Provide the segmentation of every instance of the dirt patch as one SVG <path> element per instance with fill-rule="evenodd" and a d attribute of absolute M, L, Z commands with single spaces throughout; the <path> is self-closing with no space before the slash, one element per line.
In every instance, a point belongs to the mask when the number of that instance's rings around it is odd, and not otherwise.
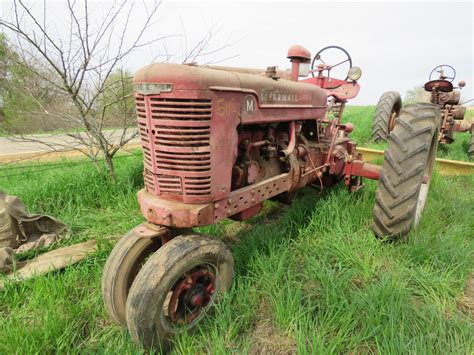
<path fill-rule="evenodd" d="M 267 301 L 263 300 L 260 304 L 257 314 L 258 321 L 256 323 L 253 332 L 251 336 L 252 340 L 252 344 L 250 350 L 250 354 L 296 354 L 296 343 L 289 335 L 275 327 L 272 322 L 270 316 L 270 306 Z"/>
<path fill-rule="evenodd" d="M 468 315 L 474 320 L 474 275 L 471 274 L 467 279 L 464 294 L 457 302 L 458 308 L 464 313 Z"/>
<path fill-rule="evenodd" d="M 362 344 L 355 349 L 349 352 L 348 351 L 348 355 L 359 355 L 374 354 L 374 355 L 378 354 L 378 352 L 375 344 L 369 344 L 363 343 L 365 344 Z"/>
<path fill-rule="evenodd" d="M 224 235 L 222 239 L 227 245 L 234 245 L 239 243 L 241 239 L 240 238 L 241 235 L 252 228 L 252 226 L 246 223 L 232 222 L 232 223 L 225 225 L 222 226 Z"/>
<path fill-rule="evenodd" d="M 367 281 L 367 280 L 361 277 L 356 276 L 352 278 L 351 282 L 354 288 L 356 289 L 360 289 L 364 287 L 366 285 Z"/>

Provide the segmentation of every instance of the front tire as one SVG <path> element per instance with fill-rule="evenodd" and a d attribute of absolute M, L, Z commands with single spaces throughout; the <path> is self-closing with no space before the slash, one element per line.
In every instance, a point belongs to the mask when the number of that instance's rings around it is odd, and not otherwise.
<path fill-rule="evenodd" d="M 396 119 L 400 114 L 400 111 L 402 107 L 402 102 L 400 94 L 397 92 L 391 91 L 383 94 L 377 104 L 374 117 L 372 129 L 372 139 L 376 142 L 383 141 L 387 141 L 389 136 L 395 125 Z"/>
<path fill-rule="evenodd" d="M 117 242 L 108 258 L 103 271 L 102 280 L 102 295 L 105 307 L 111 318 L 119 325 L 126 327 L 126 314 L 125 309 L 127 297 L 131 286 L 135 278 L 146 259 L 150 255 L 160 248 L 162 243 L 160 237 L 170 231 L 164 227 L 157 227 L 157 234 L 152 237 L 143 237 L 137 230 L 141 225 L 131 230 Z"/>
<path fill-rule="evenodd" d="M 127 302 L 127 323 L 129 331 L 134 341 L 142 344 L 147 348 L 168 348 L 170 339 L 178 333 L 189 331 L 201 320 L 216 300 L 219 294 L 230 287 L 233 275 L 233 258 L 228 248 L 220 241 L 206 236 L 196 235 L 186 235 L 177 237 L 164 245 L 148 259 L 137 276 L 131 288 Z"/>
<path fill-rule="evenodd" d="M 373 230 L 378 237 L 383 238 L 397 239 L 407 234 L 411 227 L 416 226 L 419 222 L 426 200 L 436 155 L 440 117 L 440 109 L 436 105 L 428 104 L 416 104 L 402 110 L 391 136 L 388 147 L 385 151 L 385 156 L 376 193 L 376 200 L 373 212 Z"/>

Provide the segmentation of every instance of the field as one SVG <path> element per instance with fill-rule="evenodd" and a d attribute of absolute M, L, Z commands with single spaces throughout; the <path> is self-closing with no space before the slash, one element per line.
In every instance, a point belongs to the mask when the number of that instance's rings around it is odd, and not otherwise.
<path fill-rule="evenodd" d="M 209 318 L 199 326 L 193 336 L 179 336 L 173 349 L 174 353 L 341 353 L 360 354 L 365 353 L 472 354 L 474 347 L 473 317 L 474 289 L 473 259 L 474 243 L 474 177 L 445 177 L 435 174 L 427 206 L 420 226 L 410 234 L 406 242 L 386 243 L 375 239 L 370 229 L 376 183 L 368 181 L 365 189 L 350 196 L 343 185 L 320 193 L 309 188 L 300 191 L 291 207 L 268 202 L 263 213 L 245 222 L 226 221 L 200 230 L 224 240 L 232 249 L 236 266 L 233 286 Z M 31 211 L 48 213 L 71 225 L 71 236 L 60 244 L 64 245 L 95 238 L 99 241 L 99 251 L 83 262 L 63 270 L 17 284 L 8 284 L 0 294 L 0 353 L 143 353 L 141 349 L 132 343 L 127 332 L 110 321 L 102 305 L 100 283 L 102 268 L 112 247 L 111 236 L 119 236 L 143 220 L 137 206 L 135 193 L 142 185 L 140 155 L 116 159 L 118 182 L 110 183 L 87 165 L 67 165 L 60 169 L 50 169 L 46 166 L 20 167 L 0 166 L 0 185 L 2 190 L 21 197 Z M 350 107 L 345 118 L 356 124 L 355 139 L 368 146 L 372 107 Z M 460 140 L 438 154 L 443 157 L 466 159 L 464 141 Z"/>

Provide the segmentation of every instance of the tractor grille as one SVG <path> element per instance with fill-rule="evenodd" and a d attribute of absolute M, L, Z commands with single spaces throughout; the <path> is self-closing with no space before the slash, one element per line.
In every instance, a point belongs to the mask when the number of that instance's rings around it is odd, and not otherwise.
<path fill-rule="evenodd" d="M 210 126 L 211 120 L 211 100 L 197 99 L 166 99 L 149 96 L 147 97 L 139 95 L 136 100 L 139 130 L 143 149 L 145 168 L 144 178 L 146 189 L 159 195 L 181 195 L 199 197 L 208 196 L 211 192 Z"/>

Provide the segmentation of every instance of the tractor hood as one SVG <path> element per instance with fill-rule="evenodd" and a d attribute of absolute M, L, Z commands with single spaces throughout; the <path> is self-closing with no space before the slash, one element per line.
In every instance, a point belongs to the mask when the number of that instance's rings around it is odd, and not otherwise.
<path fill-rule="evenodd" d="M 291 81 L 283 78 L 288 76 L 286 72 L 278 71 L 277 75 L 283 77 L 279 79 L 273 79 L 265 76 L 265 70 L 240 68 L 195 66 L 175 64 L 152 64 L 141 69 L 135 73 L 133 80 L 135 89 L 145 94 L 156 94 L 162 92 L 171 92 L 177 90 L 187 90 L 200 91 L 215 90 L 238 91 L 256 94 L 261 104 L 327 106 L 327 93 L 322 89 L 311 84 Z"/>

